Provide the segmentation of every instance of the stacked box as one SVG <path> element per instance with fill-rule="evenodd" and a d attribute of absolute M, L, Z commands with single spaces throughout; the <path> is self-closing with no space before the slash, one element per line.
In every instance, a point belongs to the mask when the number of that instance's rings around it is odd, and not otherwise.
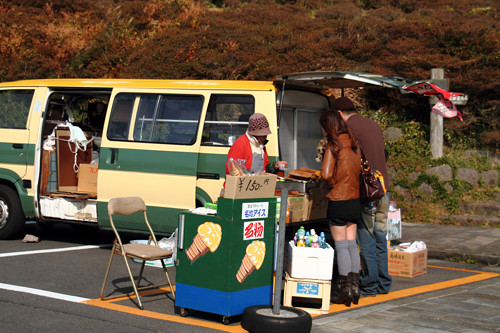
<path fill-rule="evenodd" d="M 304 220 L 311 220 L 322 219 L 326 218 L 328 203 L 328 201 L 325 196 L 323 192 L 320 188 L 314 188 L 304 197 Z"/>
<path fill-rule="evenodd" d="M 304 221 L 304 206 L 305 196 L 297 196 L 295 197 L 288 197 L 288 208 L 291 215 L 291 220 L 287 218 L 287 223 Z M 277 197 L 277 201 L 276 216 L 278 222 L 279 220 L 281 208 L 281 197 Z"/>

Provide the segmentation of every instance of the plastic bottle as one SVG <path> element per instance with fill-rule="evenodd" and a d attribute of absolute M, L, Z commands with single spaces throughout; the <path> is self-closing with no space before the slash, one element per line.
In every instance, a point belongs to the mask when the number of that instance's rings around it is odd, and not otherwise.
<path fill-rule="evenodd" d="M 319 238 L 317 234 L 315 234 L 310 237 L 312 237 L 312 241 L 311 246 L 313 248 L 319 248 Z"/>
<path fill-rule="evenodd" d="M 205 205 L 205 208 L 213 209 L 217 210 L 217 204 L 215 203 L 208 203 L 208 201 Z"/>
<path fill-rule="evenodd" d="M 305 230 L 303 226 L 302 226 L 298 229 L 297 233 L 299 238 L 302 236 L 303 237 L 305 237 Z"/>
<path fill-rule="evenodd" d="M 294 243 L 297 247 L 298 237 L 297 231 L 294 236 Z"/>
<path fill-rule="evenodd" d="M 299 236 L 298 242 L 297 243 L 297 247 L 305 247 L 305 241 L 303 236 Z"/>
<path fill-rule="evenodd" d="M 320 235 L 320 240 L 321 238 L 320 244 L 320 248 L 324 248 L 323 249 L 327 248 L 326 243 L 325 235 L 324 232 L 321 232 Z"/>
<path fill-rule="evenodd" d="M 306 231 L 305 238 L 304 236 L 306 247 L 310 247 L 311 245 L 311 240 L 309 231 Z"/>

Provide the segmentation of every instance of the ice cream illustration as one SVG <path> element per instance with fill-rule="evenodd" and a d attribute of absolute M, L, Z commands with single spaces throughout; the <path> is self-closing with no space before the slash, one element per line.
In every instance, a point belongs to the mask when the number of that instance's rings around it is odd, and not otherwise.
<path fill-rule="evenodd" d="M 246 253 L 242 261 L 242 263 L 236 275 L 238 282 L 241 283 L 245 280 L 247 276 L 251 274 L 256 267 L 257 271 L 261 266 L 264 260 L 265 254 L 265 241 L 254 241 L 248 245 L 246 249 Z"/>
<path fill-rule="evenodd" d="M 209 250 L 212 252 L 216 251 L 220 243 L 222 234 L 221 230 L 221 226 L 212 222 L 206 222 L 198 226 L 197 233 L 193 240 L 191 246 L 187 249 L 186 254 L 191 261 L 193 262 L 202 255 L 203 255 Z"/>

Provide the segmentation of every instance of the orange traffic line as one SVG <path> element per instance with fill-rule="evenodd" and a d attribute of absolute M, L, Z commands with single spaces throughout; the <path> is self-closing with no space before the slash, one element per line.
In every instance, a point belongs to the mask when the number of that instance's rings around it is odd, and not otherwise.
<path fill-rule="evenodd" d="M 500 277 L 500 274 L 496 273 L 484 272 L 436 266 L 427 266 L 434 268 L 456 270 L 474 273 L 478 273 L 477 274 L 466 277 L 436 283 L 392 292 L 384 295 L 378 295 L 374 297 L 365 297 L 360 299 L 357 305 L 352 304 L 349 308 L 343 305 L 333 304 L 329 306 L 329 314 L 366 306 L 387 302 L 393 300 L 448 288 L 480 281 L 496 277 Z M 233 326 L 215 323 L 208 321 L 166 314 L 145 310 L 141 310 L 135 307 L 125 306 L 113 303 L 118 301 L 135 297 L 135 295 L 130 296 L 126 296 L 109 300 L 91 299 L 82 303 L 145 317 L 169 321 L 187 325 L 191 325 L 235 333 L 248 332 L 239 325 Z M 141 296 L 152 295 L 162 293 L 170 293 L 170 288 L 166 287 L 139 292 Z M 312 317 L 321 316 L 318 314 L 311 314 Z"/>
<path fill-rule="evenodd" d="M 357 305 L 352 304 L 349 308 L 339 304 L 334 304 L 330 305 L 329 313 L 339 312 L 359 307 L 377 304 L 401 298 L 444 289 L 480 281 L 500 276 L 500 274 L 496 273 L 473 271 L 462 269 L 454 269 L 455 270 L 459 270 L 467 272 L 477 272 L 479 274 L 437 283 L 390 292 L 389 294 L 378 295 L 374 297 L 365 297 L 360 299 Z M 448 269 L 452 269 L 454 268 L 450 268 L 435 266 L 427 266 L 430 267 Z M 317 314 L 311 314 L 312 317 L 320 316 Z"/>

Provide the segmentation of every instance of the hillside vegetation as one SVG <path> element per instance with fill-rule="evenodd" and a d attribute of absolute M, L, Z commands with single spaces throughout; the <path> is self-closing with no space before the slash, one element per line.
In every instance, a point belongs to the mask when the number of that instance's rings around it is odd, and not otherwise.
<path fill-rule="evenodd" d="M 263 80 L 291 72 L 324 70 L 361 71 L 424 80 L 429 79 L 431 68 L 445 68 L 445 77 L 450 78 L 450 90 L 468 94 L 469 104 L 459 107 L 465 120 L 445 119 L 445 159 L 454 159 L 455 164 L 471 163 L 485 166 L 483 162 L 468 162 L 461 152 L 468 149 L 485 149 L 499 154 L 500 50 L 498 22 L 499 1 L 481 0 L 426 1 L 422 0 L 251 0 L 247 1 L 225 0 L 200 1 L 188 0 L 51 0 L 0 1 L 0 81 L 36 78 L 62 78 L 75 77 L 98 78 L 239 79 Z M 347 92 L 359 105 L 386 127 L 395 125 L 403 128 L 405 141 L 391 144 L 391 163 L 401 169 L 422 169 L 443 162 L 431 160 L 428 150 L 429 105 L 427 98 L 379 89 Z M 490 200 L 498 186 L 484 194 L 482 200 Z M 461 200 L 474 200 L 479 198 L 462 193 Z M 394 183 L 406 184 L 400 172 Z M 443 196 L 432 199 L 438 204 L 447 198 Z"/>

